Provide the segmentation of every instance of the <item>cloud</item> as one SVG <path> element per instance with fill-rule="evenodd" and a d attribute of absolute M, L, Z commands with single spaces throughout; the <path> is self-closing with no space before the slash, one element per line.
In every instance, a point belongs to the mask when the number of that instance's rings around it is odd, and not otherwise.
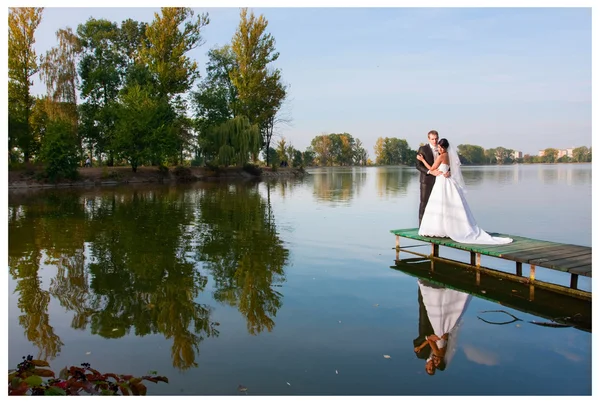
<path fill-rule="evenodd" d="M 478 364 L 489 366 L 494 366 L 498 365 L 499 361 L 498 355 L 486 350 L 481 350 L 471 345 L 466 345 L 468 346 L 463 346 L 463 350 L 468 360 L 474 362 Z"/>

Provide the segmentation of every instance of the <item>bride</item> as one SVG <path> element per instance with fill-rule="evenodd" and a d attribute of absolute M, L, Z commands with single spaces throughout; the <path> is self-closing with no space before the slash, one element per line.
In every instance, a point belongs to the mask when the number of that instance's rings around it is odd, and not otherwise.
<path fill-rule="evenodd" d="M 452 175 L 447 178 L 443 175 L 438 175 L 425 209 L 418 234 L 422 236 L 435 237 L 448 237 L 457 242 L 471 244 L 505 244 L 513 242 L 511 238 L 494 237 L 479 228 L 471 212 L 464 195 L 464 182 L 460 168 L 460 161 L 458 155 L 446 139 L 441 139 L 438 143 L 439 154 L 432 167 L 427 163 L 421 154 L 417 155 L 417 159 L 422 162 L 430 170 L 437 170 L 443 173 L 450 171 Z"/>

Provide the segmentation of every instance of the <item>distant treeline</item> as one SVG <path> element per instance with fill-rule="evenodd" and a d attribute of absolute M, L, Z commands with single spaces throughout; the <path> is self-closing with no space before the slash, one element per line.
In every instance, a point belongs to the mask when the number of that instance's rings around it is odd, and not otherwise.
<path fill-rule="evenodd" d="M 323 134 L 315 137 L 306 151 L 302 152 L 291 147 L 288 153 L 282 151 L 285 147 L 272 150 L 273 158 L 279 161 L 285 160 L 292 161 L 292 165 L 318 166 L 381 165 L 415 165 L 417 150 L 411 149 L 406 140 L 393 137 L 379 137 L 374 147 L 375 161 L 370 159 L 360 140 L 347 133 L 333 133 L 328 135 Z M 554 148 L 548 148 L 544 150 L 544 156 L 533 156 L 526 154 L 518 159 L 514 150 L 501 147 L 486 149 L 480 146 L 468 144 L 461 144 L 456 148 L 463 165 L 496 165 L 520 163 L 552 163 L 591 162 L 592 154 L 592 149 L 585 146 L 574 148 L 571 156 L 565 155 L 559 157 L 560 151 Z"/>

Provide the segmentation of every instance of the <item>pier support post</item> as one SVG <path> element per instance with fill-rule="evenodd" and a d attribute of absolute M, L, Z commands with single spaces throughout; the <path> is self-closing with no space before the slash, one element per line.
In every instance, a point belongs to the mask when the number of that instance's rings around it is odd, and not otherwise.
<path fill-rule="evenodd" d="M 529 289 L 529 301 L 533 301 L 534 299 L 535 290 L 535 286 L 532 284 L 530 284 Z"/>
<path fill-rule="evenodd" d="M 476 265 L 477 267 L 481 266 L 481 255 L 480 253 L 476 253 Z"/>
<path fill-rule="evenodd" d="M 437 257 L 439 257 L 439 245 L 435 244 L 432 244 L 432 256 Z"/>
<path fill-rule="evenodd" d="M 399 249 L 400 245 L 400 238 L 397 234 L 396 236 L 396 249 Z"/>
<path fill-rule="evenodd" d="M 475 252 L 471 251 L 470 254 L 470 264 L 474 266 L 475 264 L 476 266 L 476 256 Z"/>
<path fill-rule="evenodd" d="M 576 274 L 572 273 L 571 276 L 570 287 L 574 289 L 577 289 L 578 279 L 578 274 Z"/>
<path fill-rule="evenodd" d="M 480 284 L 480 270 L 476 270 L 476 285 L 479 286 Z"/>
<path fill-rule="evenodd" d="M 535 280 L 535 270 L 536 266 L 532 264 L 531 266 L 530 264 L 530 269 L 529 280 L 532 284 Z"/>
<path fill-rule="evenodd" d="M 522 262 L 516 262 L 516 275 L 518 276 L 522 276 Z"/>

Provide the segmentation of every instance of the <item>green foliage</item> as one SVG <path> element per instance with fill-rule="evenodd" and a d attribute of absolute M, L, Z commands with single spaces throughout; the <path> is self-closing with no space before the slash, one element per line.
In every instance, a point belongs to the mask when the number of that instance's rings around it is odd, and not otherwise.
<path fill-rule="evenodd" d="M 206 148 L 207 154 L 211 156 L 217 164 L 226 166 L 233 165 L 242 166 L 249 161 L 251 154 L 258 152 L 260 145 L 260 134 L 257 125 L 251 125 L 248 119 L 242 116 L 237 117 L 229 120 L 224 123 L 213 128 L 210 132 Z"/>
<path fill-rule="evenodd" d="M 30 126 L 30 116 L 34 101 L 30 93 L 30 88 L 33 84 L 31 79 L 38 71 L 39 66 L 35 49 L 35 38 L 34 34 L 42 20 L 43 8 L 19 7 L 9 8 L 8 25 L 8 112 L 9 116 L 8 135 L 9 152 L 13 155 L 12 147 L 17 147 L 21 150 L 25 162 L 29 162 L 30 157 L 34 154 L 35 141 Z"/>
<path fill-rule="evenodd" d="M 169 98 L 177 94 L 186 92 L 192 85 L 199 75 L 196 62 L 189 58 L 186 53 L 200 45 L 204 42 L 201 33 L 202 28 L 209 24 L 208 14 L 201 14 L 193 21 L 194 12 L 191 8 L 175 7 L 161 7 L 161 14 L 155 13 L 155 19 L 145 28 L 145 40 L 140 55 L 141 59 L 157 80 L 159 93 Z"/>
<path fill-rule="evenodd" d="M 409 146 L 405 139 L 383 137 L 379 137 L 375 145 L 376 164 L 383 165 L 397 165 L 401 164 L 406 165 L 413 164 L 415 156 Z"/>
<path fill-rule="evenodd" d="M 147 388 L 142 382 L 146 380 L 154 383 L 163 382 L 168 383 L 168 378 L 161 376 L 148 376 L 134 377 L 130 375 L 118 375 L 114 373 L 107 373 L 103 374 L 91 367 L 89 363 L 82 363 L 80 367 L 72 366 L 61 370 L 57 378 L 54 371 L 50 370 L 48 362 L 41 360 L 36 360 L 30 355 L 24 358 L 15 370 L 8 374 L 8 396 L 23 395 L 44 395 L 48 396 L 87 395 L 146 395 Z"/>
<path fill-rule="evenodd" d="M 77 178 L 78 174 L 77 168 L 79 164 L 77 138 L 72 134 L 73 131 L 71 122 L 59 119 L 49 121 L 46 131 L 44 142 L 41 149 L 40 154 L 41 159 L 46 165 L 45 171 L 48 178 L 52 181 L 56 181 L 63 178 L 72 179 Z"/>
<path fill-rule="evenodd" d="M 464 144 L 460 144 L 457 148 L 457 152 L 461 160 L 461 163 L 465 165 L 481 165 L 486 163 L 486 156 L 484 148 L 476 145 Z"/>

